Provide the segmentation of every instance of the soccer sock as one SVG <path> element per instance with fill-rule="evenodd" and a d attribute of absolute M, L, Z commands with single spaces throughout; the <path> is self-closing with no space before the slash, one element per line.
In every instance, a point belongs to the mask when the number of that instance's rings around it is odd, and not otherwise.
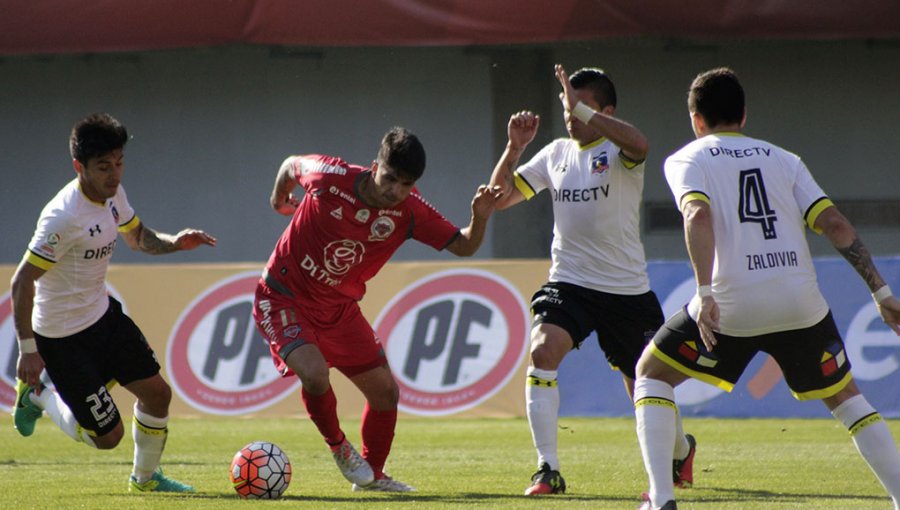
<path fill-rule="evenodd" d="M 668 501 L 675 499 L 674 494 L 672 472 L 672 455 L 675 441 L 677 409 L 674 402 L 674 388 L 663 381 L 647 378 L 638 378 L 635 383 L 634 399 L 637 435 L 641 447 L 644 463 L 650 481 L 649 494 L 653 508 L 660 507 Z"/>
<path fill-rule="evenodd" d="M 345 436 L 340 427 L 336 409 L 337 404 L 336 397 L 331 386 L 328 389 L 323 395 L 314 395 L 306 391 L 305 388 L 301 389 L 301 395 L 308 414 L 310 418 L 314 423 L 327 443 L 332 447 L 339 445 L 344 440 Z"/>
<path fill-rule="evenodd" d="M 134 408 L 134 414 L 132 422 L 132 433 L 134 444 L 133 474 L 139 483 L 147 482 L 159 466 L 161 458 L 165 445 L 168 433 L 167 427 L 168 417 L 155 417 L 141 411 L 136 401 Z"/>
<path fill-rule="evenodd" d="M 362 456 L 370 465 L 377 479 L 382 477 L 385 463 L 390 451 L 395 432 L 397 417 L 397 410 L 373 410 L 367 402 L 362 415 L 361 431 L 362 439 Z"/>
<path fill-rule="evenodd" d="M 93 448 L 97 447 L 88 431 L 79 426 L 74 415 L 70 409 L 61 398 L 57 392 L 48 387 L 44 387 L 39 396 L 32 393 L 30 396 L 33 403 L 42 408 L 56 425 L 67 435 L 77 442 L 82 442 Z"/>
<path fill-rule="evenodd" d="M 558 370 L 546 370 L 529 367 L 527 371 L 526 395 L 526 412 L 532 434 L 533 442 L 538 454 L 538 469 L 543 463 L 547 462 L 552 470 L 559 470 L 559 462 L 557 448 L 557 437 L 558 415 L 560 400 L 557 378 Z"/>
<path fill-rule="evenodd" d="M 681 414 L 676 407 L 675 424 L 675 445 L 673 453 L 673 459 L 684 460 L 690 452 L 690 445 L 684 433 Z"/>
<path fill-rule="evenodd" d="M 832 410 L 832 415 L 847 427 L 854 443 L 860 453 L 893 500 L 895 509 L 899 508 L 900 496 L 900 455 L 888 427 L 880 415 L 867 401 L 864 396 L 860 394 L 850 398 Z"/>

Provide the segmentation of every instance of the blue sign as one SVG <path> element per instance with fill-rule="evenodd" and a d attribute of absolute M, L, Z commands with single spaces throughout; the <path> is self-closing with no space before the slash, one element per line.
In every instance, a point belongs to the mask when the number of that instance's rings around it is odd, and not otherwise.
<path fill-rule="evenodd" d="M 900 418 L 900 339 L 882 322 L 866 285 L 849 264 L 843 258 L 824 258 L 814 260 L 820 289 L 831 308 L 834 318 L 843 338 L 855 381 L 869 402 L 885 417 Z M 731 393 L 695 380 L 689 380 L 676 388 L 676 399 L 684 416 L 744 417 L 830 417 L 830 413 L 820 401 L 798 401 L 793 398 L 776 363 L 761 352 L 753 361 Z M 564 416 L 628 416 L 633 414 L 633 408 L 624 390 L 621 374 L 610 369 L 597 344 L 596 338 L 594 334 L 582 344 L 581 349 L 568 354 L 559 370 L 559 385 L 561 393 L 560 414 Z M 652 288 L 659 298 L 667 317 L 682 307 L 692 296 L 695 290 L 694 276 L 687 261 L 648 263 L 648 270 Z M 900 257 L 876 257 L 875 261 L 883 278 L 896 289 L 900 290 Z"/>

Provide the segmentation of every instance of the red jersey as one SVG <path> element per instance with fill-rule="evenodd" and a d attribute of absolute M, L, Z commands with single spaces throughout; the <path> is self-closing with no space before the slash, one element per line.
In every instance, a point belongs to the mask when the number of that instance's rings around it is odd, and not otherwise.
<path fill-rule="evenodd" d="M 266 267 L 268 277 L 293 294 L 296 299 L 320 305 L 333 305 L 360 300 L 365 293 L 367 281 L 377 273 L 405 240 L 412 238 L 441 251 L 454 240 L 460 231 L 419 195 L 416 189 L 397 207 L 381 209 L 368 207 L 361 199 L 358 190 L 360 183 L 370 175 L 369 169 L 347 163 L 340 158 L 320 155 L 307 155 L 295 158 L 292 163 L 295 180 L 305 189 L 305 194 L 290 223 L 278 241 Z"/>

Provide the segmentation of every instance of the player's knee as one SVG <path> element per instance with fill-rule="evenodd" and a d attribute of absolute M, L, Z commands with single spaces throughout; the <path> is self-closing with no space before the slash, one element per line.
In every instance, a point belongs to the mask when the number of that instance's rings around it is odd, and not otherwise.
<path fill-rule="evenodd" d="M 554 349 L 546 343 L 540 343 L 536 344 L 533 344 L 530 353 L 531 364 L 536 368 L 550 370 L 555 370 L 561 362 L 561 358 L 556 349 Z"/>
<path fill-rule="evenodd" d="M 106 434 L 92 438 L 94 443 L 97 448 L 103 450 L 114 449 L 120 442 L 124 435 L 124 429 L 121 423 L 113 430 Z"/>
<path fill-rule="evenodd" d="M 327 372 L 321 373 L 315 372 L 317 373 L 310 373 L 304 374 L 300 377 L 302 385 L 305 391 L 313 395 L 321 395 L 328 391 L 330 385 L 330 381 Z"/>

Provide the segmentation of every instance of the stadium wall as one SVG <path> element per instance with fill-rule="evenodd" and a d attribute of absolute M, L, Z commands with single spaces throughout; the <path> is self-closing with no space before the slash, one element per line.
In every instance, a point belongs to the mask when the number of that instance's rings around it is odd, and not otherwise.
<path fill-rule="evenodd" d="M 523 391 L 531 294 L 546 278 L 549 261 L 542 259 L 462 262 L 391 262 L 371 283 L 361 309 L 375 327 L 401 388 L 401 411 L 426 416 L 524 416 Z M 296 378 L 280 378 L 250 315 L 254 289 L 262 264 L 158 265 L 124 265 L 112 265 L 109 275 L 110 292 L 141 327 L 158 356 L 165 377 L 175 389 L 171 413 L 176 416 L 229 415 L 278 416 L 303 414 Z M 881 322 L 871 298 L 859 278 L 843 259 L 821 258 L 815 261 L 822 289 L 846 342 L 846 353 L 822 363 L 852 362 L 856 381 L 875 407 L 886 417 L 900 417 L 900 340 Z M 828 414 L 820 402 L 795 403 L 772 359 L 762 354 L 751 364 L 731 396 L 703 383 L 689 382 L 676 389 L 682 412 L 688 416 L 746 417 L 824 417 Z M 593 336 L 566 358 L 559 372 L 563 416 L 626 416 L 633 413 L 618 373 L 609 370 Z M 667 316 L 685 304 L 696 287 L 687 261 L 654 261 L 649 264 L 650 280 Z M 16 346 L 8 292 L 0 300 L 0 407 L 9 410 L 14 402 Z M 364 403 L 358 391 L 337 372 L 333 371 L 341 416 L 358 417 Z M 884 257 L 877 260 L 887 281 L 900 282 L 900 257 Z M 119 387 L 113 392 L 121 410 L 129 415 L 132 398 Z M 10 279 L 14 266 L 0 266 L 0 278 Z"/>

